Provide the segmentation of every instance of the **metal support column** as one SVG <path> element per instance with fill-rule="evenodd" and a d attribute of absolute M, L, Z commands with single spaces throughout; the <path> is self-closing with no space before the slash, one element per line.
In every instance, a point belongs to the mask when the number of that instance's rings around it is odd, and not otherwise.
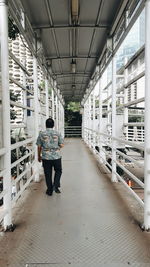
<path fill-rule="evenodd" d="M 85 127 L 88 128 L 89 128 L 89 99 L 87 99 L 86 102 L 86 112 L 85 110 L 86 114 L 86 118 Z M 88 143 L 89 138 L 88 140 L 89 137 L 89 132 L 90 131 L 86 130 L 86 141 L 87 145 Z"/>
<path fill-rule="evenodd" d="M 111 117 L 111 112 L 109 112 L 107 116 L 107 130 L 108 134 L 109 134 L 113 133 L 111 132 L 112 128 L 111 123 L 112 122 Z M 110 97 L 112 94 L 112 88 L 109 86 L 107 89 L 107 97 Z M 111 108 L 112 100 L 111 97 L 108 101 L 107 105 L 107 109 L 110 110 Z M 108 85 L 108 80 L 107 82 Z M 108 79 L 108 77 L 106 78 Z"/>
<path fill-rule="evenodd" d="M 54 97 L 54 90 L 52 88 L 52 117 L 54 121 L 55 117 L 55 114 L 54 116 L 55 112 L 55 108 L 54 103 L 55 105 L 54 100 L 55 102 Z"/>
<path fill-rule="evenodd" d="M 35 136 L 34 134 L 35 141 L 35 143 L 38 136 L 39 132 L 39 113 L 38 106 L 39 108 L 38 97 L 38 80 L 37 63 L 37 59 L 34 55 L 33 60 L 33 68 L 34 84 L 34 130 Z M 38 156 L 37 147 L 35 147 L 35 181 L 38 182 L 39 182 L 39 175 L 38 160 Z"/>
<path fill-rule="evenodd" d="M 93 138 L 92 142 L 93 140 L 93 150 L 95 151 L 96 138 L 95 129 L 95 89 L 93 89 L 93 120 L 92 127 L 93 133 L 92 131 Z"/>
<path fill-rule="evenodd" d="M 88 144 L 91 148 L 91 94 L 89 96 L 89 110 L 88 123 L 88 127 L 90 130 L 89 132 L 88 130 Z"/>
<path fill-rule="evenodd" d="M 46 77 L 45 82 L 45 93 L 46 93 L 45 97 L 46 111 L 46 119 L 49 118 L 49 100 L 48 87 L 48 80 Z"/>
<path fill-rule="evenodd" d="M 2 90 L 2 117 L 3 123 L 2 121 L 3 127 L 3 145 L 6 150 L 6 152 L 4 155 L 4 165 L 5 173 L 3 176 L 3 190 L 6 190 L 6 193 L 4 197 L 4 209 L 7 213 L 5 217 L 4 218 L 4 226 L 5 230 L 11 226 L 12 224 L 12 217 L 11 196 L 11 144 L 10 139 L 11 141 L 10 134 L 10 111 L 9 107 L 10 107 L 9 85 L 9 63 L 8 42 L 8 12 L 7 1 L 5 0 L 0 0 L 0 26 L 1 48 L 1 68 Z"/>
<path fill-rule="evenodd" d="M 61 103 L 59 99 L 58 100 L 58 130 L 60 133 L 61 129 Z"/>
<path fill-rule="evenodd" d="M 115 54 L 112 59 L 112 178 L 112 182 L 117 182 L 117 178 L 115 173 L 116 171 L 116 142 L 113 138 L 114 137 L 116 137 L 116 59 Z"/>
<path fill-rule="evenodd" d="M 128 107 L 125 107 L 124 110 L 124 124 L 128 123 Z M 124 88 L 124 103 L 125 105 L 128 101 L 128 88 Z M 124 133 L 127 140 L 128 140 L 128 126 L 124 126 Z M 124 74 L 125 75 L 124 84 L 128 83 L 127 82 L 128 71 L 126 67 Z M 125 65 L 127 61 L 127 60 L 126 58 L 125 61 Z"/>
<path fill-rule="evenodd" d="M 27 93 L 25 89 L 23 92 L 23 103 L 26 107 L 27 105 Z M 27 110 L 26 109 L 22 112 L 24 112 L 24 123 L 26 126 L 27 128 Z M 26 89 L 26 75 L 25 71 L 21 71 L 23 72 L 23 85 Z M 26 63 L 25 59 L 23 59 L 23 63 L 24 67 L 26 67 Z M 26 130 L 28 129 L 26 128 L 25 128 Z"/>
<path fill-rule="evenodd" d="M 84 104 L 83 109 L 83 113 L 82 128 L 82 136 L 83 140 L 87 143 L 87 130 L 85 129 L 87 126 L 87 100 Z"/>
<path fill-rule="evenodd" d="M 82 109 L 82 138 L 84 141 L 85 137 L 85 130 L 84 132 L 85 124 L 85 103 L 84 106 Z"/>
<path fill-rule="evenodd" d="M 146 0 L 145 11 L 145 38 L 145 150 L 144 169 L 144 178 L 145 182 L 144 199 L 144 204 L 145 202 L 144 209 L 144 226 L 146 230 L 150 230 L 150 120 L 149 116 L 150 112 L 150 89 L 149 91 L 150 83 L 150 36 L 149 32 L 150 18 L 150 0 Z"/>
<path fill-rule="evenodd" d="M 55 128 L 58 132 L 58 97 L 56 94 L 55 98 L 56 112 L 55 126 Z"/>
<path fill-rule="evenodd" d="M 62 105 L 60 101 L 59 105 L 60 109 L 58 110 L 60 110 L 59 115 L 60 113 L 59 118 L 59 132 L 62 134 L 63 123 L 62 125 L 63 121 L 62 114 Z"/>
<path fill-rule="evenodd" d="M 101 77 L 98 82 L 99 84 L 99 132 L 102 133 L 102 122 L 103 124 L 102 117 L 102 102 L 103 104 L 102 97 L 102 90 L 101 81 Z M 102 135 L 99 136 L 99 141 L 100 155 L 100 159 L 101 163 L 103 160 L 101 159 L 103 159 L 102 144 Z"/>
<path fill-rule="evenodd" d="M 64 129 L 65 119 L 64 106 L 62 104 L 62 136 L 64 139 Z"/>

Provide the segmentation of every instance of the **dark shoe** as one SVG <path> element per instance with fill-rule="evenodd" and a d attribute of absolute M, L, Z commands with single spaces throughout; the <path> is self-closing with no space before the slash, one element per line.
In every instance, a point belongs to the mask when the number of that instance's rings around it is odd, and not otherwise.
<path fill-rule="evenodd" d="M 52 196 L 53 192 L 48 190 L 47 188 L 46 193 L 47 195 Z"/>
<path fill-rule="evenodd" d="M 61 192 L 57 187 L 55 190 L 56 193 L 61 193 Z"/>

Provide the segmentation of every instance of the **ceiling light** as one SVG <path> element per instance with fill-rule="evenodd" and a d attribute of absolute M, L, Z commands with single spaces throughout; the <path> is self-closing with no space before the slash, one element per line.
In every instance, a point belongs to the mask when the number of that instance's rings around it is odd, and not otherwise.
<path fill-rule="evenodd" d="M 71 8 L 72 16 L 72 20 L 76 22 L 77 22 L 78 18 L 79 8 L 79 0 L 72 0 Z"/>
<path fill-rule="evenodd" d="M 74 73 L 76 72 L 76 62 L 72 60 L 71 65 L 71 72 Z"/>

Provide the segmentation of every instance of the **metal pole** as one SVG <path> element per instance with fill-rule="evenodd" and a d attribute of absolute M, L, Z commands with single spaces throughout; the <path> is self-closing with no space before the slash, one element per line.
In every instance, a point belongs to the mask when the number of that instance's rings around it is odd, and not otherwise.
<path fill-rule="evenodd" d="M 150 83 L 150 36 L 149 32 L 150 18 L 150 0 L 147 0 L 145 6 L 145 149 L 144 168 L 144 178 L 145 182 L 144 199 L 144 204 L 145 202 L 144 209 L 144 226 L 146 230 L 150 230 L 150 116 L 150 89 L 149 91 Z"/>
<path fill-rule="evenodd" d="M 85 103 L 82 109 L 82 138 L 84 141 L 85 136 L 84 138 L 85 133 L 84 129 L 85 125 Z"/>
<path fill-rule="evenodd" d="M 128 107 L 125 107 L 124 110 L 124 124 L 127 123 L 128 123 Z M 128 102 L 128 88 L 124 88 L 124 104 Z M 124 133 L 127 140 L 128 140 L 128 126 L 124 126 Z M 128 71 L 129 70 L 125 69 L 125 74 L 124 72 L 125 77 L 124 81 L 125 85 L 127 83 L 127 79 Z M 125 65 L 127 61 L 127 60 L 126 58 L 125 61 Z"/>
<path fill-rule="evenodd" d="M 48 91 L 48 80 L 46 77 L 45 82 L 45 93 L 46 93 L 45 97 L 46 111 L 46 118 L 49 118 L 49 103 L 48 94 L 49 96 Z"/>
<path fill-rule="evenodd" d="M 37 63 L 37 59 L 34 55 L 33 60 L 33 67 L 34 89 L 34 133 L 35 143 L 37 138 L 38 137 L 39 131 L 39 109 L 38 92 L 38 78 Z M 35 147 L 35 181 L 38 182 L 39 182 L 39 175 L 38 160 L 38 156 L 37 147 Z"/>
<path fill-rule="evenodd" d="M 117 182 L 117 177 L 115 173 L 116 171 L 116 142 L 113 138 L 116 137 L 116 59 L 115 54 L 112 59 L 112 177 L 112 182 Z"/>
<path fill-rule="evenodd" d="M 89 96 L 89 115 L 88 124 L 88 128 L 91 129 L 91 93 Z M 91 148 L 91 131 L 89 131 L 88 134 L 88 140 L 89 140 L 88 144 Z"/>
<path fill-rule="evenodd" d="M 0 25 L 1 47 L 1 76 L 2 82 L 1 80 L 2 86 L 2 111 L 3 123 L 2 121 L 3 127 L 3 145 L 6 150 L 6 152 L 4 155 L 4 169 L 6 170 L 3 176 L 3 190 L 4 190 L 8 191 L 4 197 L 4 208 L 7 212 L 6 216 L 4 218 L 4 229 L 10 228 L 12 224 L 12 217 L 11 196 L 11 144 L 10 139 L 11 141 L 10 132 L 10 109 L 9 82 L 9 63 L 8 42 L 8 8 L 5 0 L 0 0 Z"/>
<path fill-rule="evenodd" d="M 86 139 L 87 134 L 87 130 L 84 128 L 87 127 L 87 100 L 84 104 L 83 109 L 83 123 L 82 121 L 83 125 L 83 129 L 82 127 L 83 135 L 83 139 L 87 144 L 87 137 Z"/>
<path fill-rule="evenodd" d="M 60 133 L 61 129 L 61 104 L 59 98 L 58 99 L 58 130 Z"/>
<path fill-rule="evenodd" d="M 108 126 L 107 124 L 107 130 L 108 134 L 111 134 L 111 125 L 110 127 L 111 121 L 111 114 L 109 111 L 107 118 L 107 122 Z M 108 85 L 107 91 L 107 97 L 108 97 L 112 94 L 111 90 L 112 92 L 112 88 L 109 86 Z M 107 109 L 110 110 L 111 109 L 111 105 L 112 99 L 109 99 L 107 105 Z M 108 84 L 108 80 L 107 83 Z"/>
<path fill-rule="evenodd" d="M 57 131 L 58 129 L 58 96 L 56 94 L 55 99 L 56 104 L 55 102 L 56 108 L 56 121 L 55 123 L 56 127 L 55 125 Z"/>
<path fill-rule="evenodd" d="M 24 90 L 23 95 L 23 103 L 26 107 L 27 105 L 27 94 L 26 90 Z M 26 126 L 27 127 L 27 110 L 26 109 L 23 111 L 24 115 L 24 123 Z M 26 87 L 26 75 L 24 71 L 25 70 L 22 70 L 23 74 L 23 86 Z M 26 67 L 26 63 L 25 59 L 23 59 L 23 63 L 24 67 Z M 25 129 L 27 130 L 27 128 Z"/>
<path fill-rule="evenodd" d="M 102 125 L 103 121 L 102 114 L 102 102 L 103 104 L 102 97 L 102 90 L 101 81 L 101 77 L 99 80 L 99 131 L 101 134 L 102 130 Z M 100 154 L 100 160 L 102 163 L 102 154 L 103 156 L 102 149 L 102 138 L 103 138 L 100 134 L 99 139 Z"/>
<path fill-rule="evenodd" d="M 88 129 L 89 125 L 89 99 L 87 99 L 86 102 L 86 120 L 85 127 L 87 127 Z M 86 141 L 87 145 L 88 143 L 89 138 L 88 140 L 89 137 L 89 133 L 87 129 L 86 132 Z"/>
<path fill-rule="evenodd" d="M 62 109 L 62 105 L 60 101 L 60 115 L 59 120 L 60 132 L 62 135 L 63 122 Z"/>
<path fill-rule="evenodd" d="M 88 107 L 87 100 L 84 104 L 84 110 L 83 108 L 84 117 L 83 132 L 83 138 L 86 143 L 87 143 L 87 130 L 84 128 L 87 127 L 87 122 L 88 118 L 87 113 L 88 115 Z"/>
<path fill-rule="evenodd" d="M 62 121 L 63 125 L 62 134 L 63 139 L 64 137 L 64 131 L 65 117 L 64 106 L 62 104 L 62 116 L 63 120 Z"/>
<path fill-rule="evenodd" d="M 95 130 L 95 89 L 93 89 L 93 123 L 92 127 L 93 131 L 92 133 L 93 139 L 93 149 L 95 152 L 95 147 L 96 139 L 95 141 L 96 137 L 96 133 L 94 132 Z"/>
<path fill-rule="evenodd" d="M 54 109 L 55 111 L 54 103 L 55 105 L 54 100 L 54 90 L 52 88 L 52 117 L 54 121 L 55 117 L 55 114 L 54 116 L 55 112 Z"/>

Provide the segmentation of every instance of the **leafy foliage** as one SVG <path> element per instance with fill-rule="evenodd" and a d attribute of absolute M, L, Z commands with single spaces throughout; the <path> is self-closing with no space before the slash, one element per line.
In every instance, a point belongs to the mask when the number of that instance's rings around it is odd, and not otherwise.
<path fill-rule="evenodd" d="M 78 102 L 69 102 L 66 107 L 66 109 L 74 112 L 79 112 L 80 110 L 80 103 Z"/>
<path fill-rule="evenodd" d="M 16 149 L 12 150 L 11 153 L 11 163 L 13 163 L 18 159 L 22 157 L 27 153 L 29 152 L 27 148 L 25 147 L 27 146 L 21 146 L 20 148 L 19 146 L 18 153 L 18 158 L 17 155 Z M 27 158 L 20 162 L 19 167 L 19 173 L 21 173 L 24 169 L 25 163 L 29 161 L 29 157 L 27 157 Z M 11 174 L 12 176 L 16 176 L 17 174 L 17 167 L 13 167 L 11 170 Z M 13 144 L 17 142 L 16 138 L 11 137 L 11 144 Z M 22 141 L 26 139 L 22 137 L 20 137 L 19 136 L 18 141 Z"/>
<path fill-rule="evenodd" d="M 80 113 L 80 103 L 78 102 L 70 102 L 66 105 L 65 110 L 65 122 L 66 126 L 80 126 L 82 122 L 82 115 Z"/>
<path fill-rule="evenodd" d="M 12 91 L 10 91 L 10 100 L 14 101 L 14 102 L 18 101 L 18 99 L 20 95 L 21 94 L 17 94 L 16 92 L 16 94 Z M 14 107 L 11 103 L 10 116 L 11 120 L 15 120 L 17 116 L 16 115 L 16 111 L 12 108 Z"/>
<path fill-rule="evenodd" d="M 10 39 L 15 40 L 19 33 L 19 29 L 18 28 L 11 17 L 9 15 L 8 20 L 8 35 Z"/>

